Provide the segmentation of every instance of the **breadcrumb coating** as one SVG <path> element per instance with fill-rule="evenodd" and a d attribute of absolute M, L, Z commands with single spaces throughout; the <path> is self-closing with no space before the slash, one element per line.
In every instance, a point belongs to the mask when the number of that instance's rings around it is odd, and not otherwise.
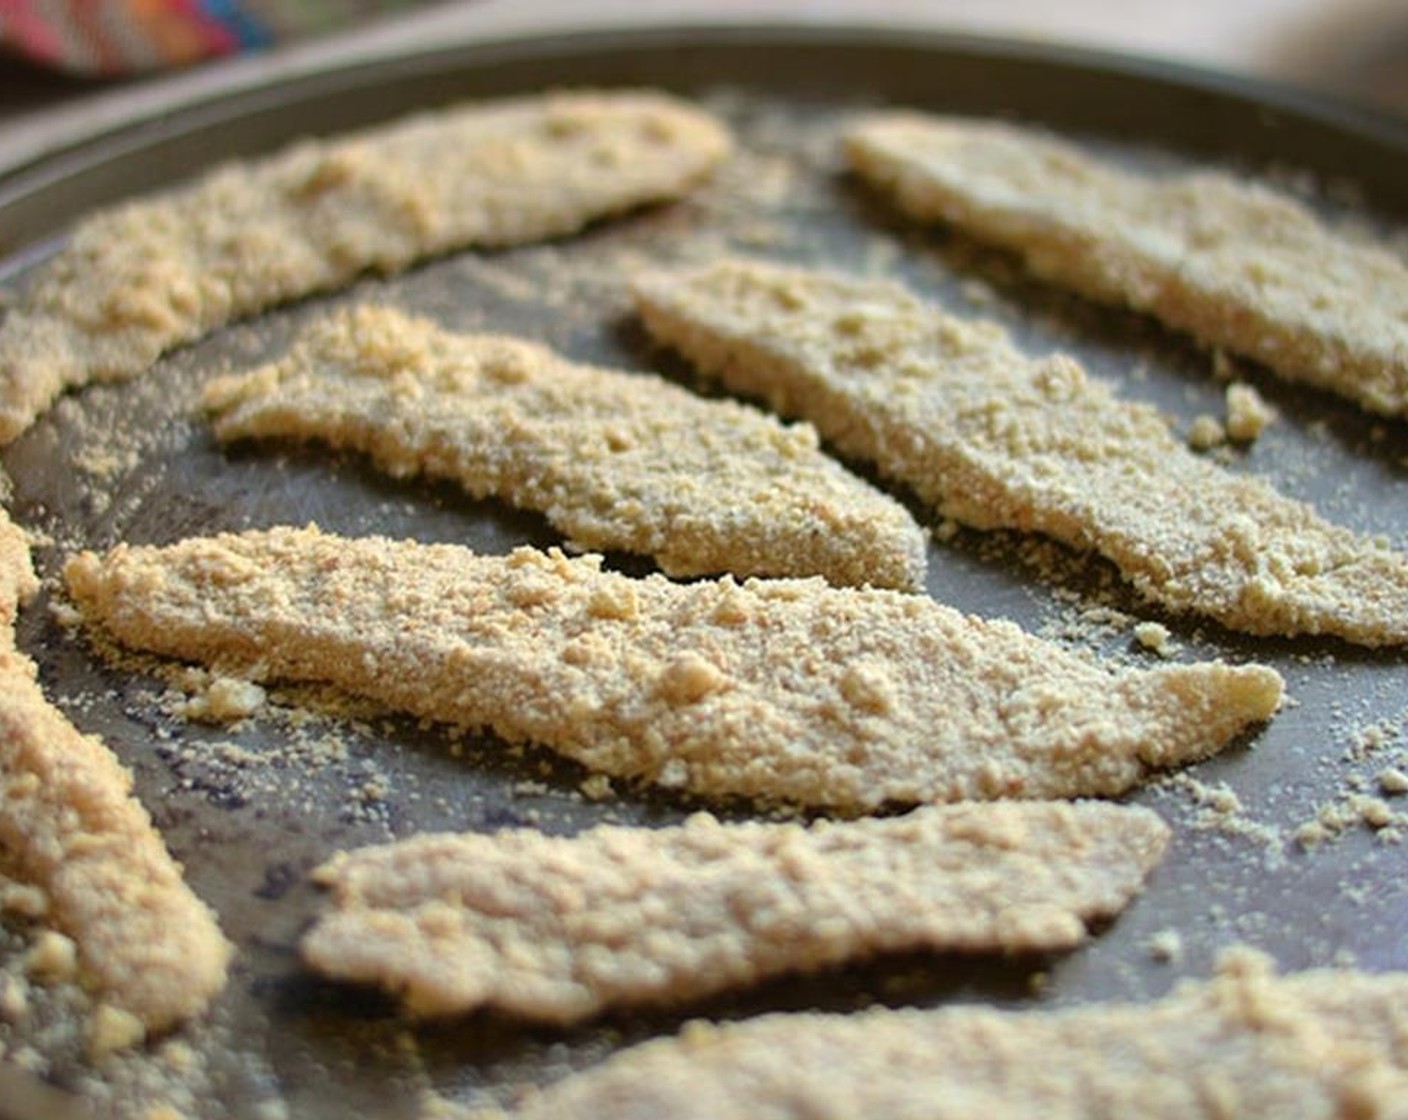
<path fill-rule="evenodd" d="M 899 112 L 862 117 L 845 134 L 845 150 L 852 166 L 914 219 L 945 222 L 1016 253 L 1033 274 L 1100 301 L 1144 311 L 1208 344 L 1252 357 L 1282 376 L 1337 393 L 1378 414 L 1408 414 L 1408 270 L 1399 258 L 1379 248 L 1358 244 L 1333 231 L 1302 205 L 1263 186 L 1219 173 L 1200 171 L 1158 179 L 1132 174 L 1037 129 L 993 122 Z"/>
<path fill-rule="evenodd" d="M 147 813 L 131 793 L 131 776 L 99 738 L 81 733 L 42 695 L 32 661 L 10 650 L 0 650 L 0 843 L 17 872 L 47 893 L 51 918 L 76 944 L 82 975 L 106 1005 L 136 1017 L 148 1032 L 160 1032 L 202 1012 L 225 985 L 231 950 L 209 909 L 190 890 Z"/>
<path fill-rule="evenodd" d="M 1099 551 L 1143 596 L 1172 610 L 1206 615 L 1229 627 L 1258 635 L 1329 635 L 1370 647 L 1408 642 L 1408 558 L 1380 543 L 1325 521 L 1307 504 L 1284 497 L 1262 480 L 1236 475 L 1182 447 L 1153 408 L 1125 401 L 1066 355 L 1033 358 L 1017 350 L 999 325 L 953 317 L 897 285 L 745 260 L 727 260 L 695 271 L 640 277 L 635 283 L 638 308 L 651 332 L 734 391 L 765 398 L 781 415 L 806 417 L 846 454 L 875 462 L 882 474 L 905 483 L 949 517 L 975 527 L 1042 532 L 1077 549 Z"/>
<path fill-rule="evenodd" d="M 394 273 L 423 258 L 466 247 L 498 247 L 569 234 L 591 221 L 686 193 L 728 155 L 731 141 L 721 122 L 676 98 L 653 92 L 564 92 L 466 105 L 422 114 L 334 140 L 301 142 L 267 158 L 229 163 L 170 193 L 130 202 L 88 217 L 0 324 L 0 445 L 15 438 L 64 389 L 137 375 L 166 351 L 232 321 L 299 297 L 345 285 L 364 272 Z"/>
<path fill-rule="evenodd" d="M 0 651 L 13 646 L 13 630 L 18 608 L 38 591 L 38 582 L 32 565 L 29 546 L 23 531 L 13 523 L 4 507 L 0 505 Z"/>
<path fill-rule="evenodd" d="M 531 829 L 485 834 L 429 835 L 338 855 L 315 875 L 335 892 L 335 908 L 321 916 L 301 943 L 305 961 L 332 978 L 381 984 L 419 1015 L 451 1015 L 488 1005 L 527 1019 L 567 1024 L 614 1007 L 679 1004 L 785 973 L 808 972 L 881 954 L 907 951 L 1037 953 L 1072 949 L 1088 939 L 1090 922 L 1112 917 L 1128 905 L 1164 852 L 1169 829 L 1149 810 L 1098 803 L 1005 802 L 919 808 L 905 817 L 819 824 L 721 823 L 702 813 L 678 827 L 653 829 L 599 826 L 573 838 L 549 837 Z"/>
<path fill-rule="evenodd" d="M 659 378 L 574 364 L 539 345 L 507 337 L 455 334 L 392 309 L 361 306 L 313 324 L 280 362 L 211 382 L 204 397 L 220 440 L 287 436 L 362 451 L 396 477 L 420 473 L 454 479 L 475 497 L 497 496 L 516 506 L 540 511 L 581 550 L 625 550 L 650 555 L 669 575 L 822 576 L 834 583 L 920 589 L 926 567 L 926 540 L 906 510 L 821 453 L 811 425 L 785 426 L 755 409 L 727 401 L 706 400 Z"/>
<path fill-rule="evenodd" d="M 101 739 L 80 733 L 42 694 L 33 661 L 14 650 L 15 609 L 38 590 L 26 538 L 0 506 L 0 845 L 15 871 L 45 892 L 52 918 L 75 944 L 84 975 L 110 1011 L 134 1016 L 146 1031 L 159 1032 L 202 1012 L 224 986 L 231 951 L 210 911 L 190 890 L 147 813 L 131 792 L 131 776 Z"/>
<path fill-rule="evenodd" d="M 65 566 L 68 589 L 89 622 L 131 647 L 201 662 L 232 675 L 329 683 L 397 710 L 546 745 L 598 772 L 692 790 L 863 811 L 887 804 L 1002 797 L 1035 798 L 1118 794 L 1150 771 L 1205 757 L 1276 711 L 1283 681 L 1271 668 L 1210 663 L 1117 673 L 1005 623 L 967 617 L 928 598 L 881 589 L 832 588 L 820 579 L 677 584 L 657 575 L 640 580 L 600 569 L 600 559 L 521 548 L 506 556 L 480 556 L 463 547 L 331 536 L 310 527 L 190 539 L 164 548 L 119 546 L 103 556 L 81 553 Z"/>

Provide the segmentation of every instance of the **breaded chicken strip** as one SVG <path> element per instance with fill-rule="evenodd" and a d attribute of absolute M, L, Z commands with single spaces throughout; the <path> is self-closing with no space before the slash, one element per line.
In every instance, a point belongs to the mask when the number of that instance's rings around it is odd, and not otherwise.
<path fill-rule="evenodd" d="M 125 379 L 146 370 L 163 353 L 234 320 L 288 301 L 346 285 L 366 270 L 391 274 L 429 256 L 467 247 L 500 247 L 569 234 L 594 220 L 683 194 L 706 177 L 731 149 L 727 131 L 716 119 L 673 97 L 652 92 L 567 92 L 471 104 L 418 115 L 336 139 L 302 142 L 266 158 L 229 163 L 169 193 L 129 202 L 87 218 L 0 323 L 0 445 L 16 438 L 61 391 L 94 381 Z"/>
<path fill-rule="evenodd" d="M 733 794 L 861 812 L 886 804 L 1003 797 L 1038 798 L 1118 794 L 1152 770 L 1208 756 L 1277 710 L 1283 681 L 1271 668 L 1211 663 L 1116 672 L 1006 624 L 967 617 L 924 597 L 881 589 L 832 588 L 820 579 L 676 584 L 658 575 L 639 580 L 601 569 L 599 559 L 521 548 L 506 556 L 480 556 L 464 547 L 327 536 L 315 530 L 278 529 L 76 556 L 65 568 L 69 591 L 89 621 L 130 647 L 206 663 L 222 672 L 329 684 L 397 710 L 545 745 L 597 772 L 712 795 Z"/>
<path fill-rule="evenodd" d="M 534 343 L 500 336 L 455 334 L 392 309 L 363 307 L 314 323 L 283 359 L 247 374 L 218 378 L 204 394 L 218 438 L 283 437 L 318 441 L 367 453 L 393 476 L 424 474 L 454 480 L 475 497 L 496 496 L 518 507 L 538 510 L 583 550 L 626 550 L 652 556 L 668 575 L 821 576 L 836 584 L 922 588 L 926 562 L 924 535 L 906 510 L 822 453 L 810 425 L 786 426 L 748 406 L 701 398 L 660 378 L 575 364 Z"/>

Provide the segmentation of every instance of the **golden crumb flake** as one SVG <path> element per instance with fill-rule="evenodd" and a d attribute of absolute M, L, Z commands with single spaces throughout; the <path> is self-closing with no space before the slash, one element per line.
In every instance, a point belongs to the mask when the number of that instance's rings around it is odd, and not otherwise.
<path fill-rule="evenodd" d="M 1206 451 L 1225 443 L 1229 433 L 1222 423 L 1215 417 L 1205 414 L 1196 417 L 1189 428 L 1188 437 L 1189 446 L 1198 451 Z"/>
<path fill-rule="evenodd" d="M 1226 429 L 1228 437 L 1235 441 L 1248 443 L 1256 440 L 1276 417 L 1276 413 L 1252 386 L 1237 381 L 1227 387 L 1225 395 L 1227 412 Z"/>
<path fill-rule="evenodd" d="M 146 1029 L 142 1020 L 131 1012 L 100 1003 L 90 1018 L 87 1048 L 90 1060 L 99 1061 L 112 1054 L 140 1045 L 146 1039 Z"/>
<path fill-rule="evenodd" d="M 26 974 L 44 983 L 71 981 L 77 973 L 77 954 L 74 940 L 54 930 L 45 930 L 39 934 L 24 960 Z"/>

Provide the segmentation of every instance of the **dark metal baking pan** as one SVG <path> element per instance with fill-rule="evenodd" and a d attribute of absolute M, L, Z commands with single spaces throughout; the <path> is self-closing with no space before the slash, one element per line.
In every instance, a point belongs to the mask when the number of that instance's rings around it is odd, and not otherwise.
<path fill-rule="evenodd" d="M 1099 310 L 1021 278 L 1008 260 L 941 231 L 910 230 L 841 170 L 830 136 L 847 113 L 887 102 L 1041 122 L 1138 166 L 1210 163 L 1274 177 L 1359 234 L 1403 245 L 1408 204 L 1408 129 L 1392 121 L 1243 81 L 1071 50 L 882 29 L 655 30 L 469 46 L 359 65 L 188 105 L 0 175 L 0 268 L 14 287 L 83 213 L 134 192 L 163 188 L 215 162 L 446 101 L 570 85 L 656 85 L 700 97 L 733 120 L 743 148 L 741 160 L 695 199 L 610 222 L 549 246 L 442 258 L 397 278 L 283 309 L 175 353 L 139 382 L 72 395 L 0 456 L 14 480 L 13 513 L 54 540 L 37 557 L 50 578 L 69 549 L 311 519 L 332 530 L 463 541 L 487 550 L 556 540 L 544 522 L 431 484 L 383 481 L 358 461 L 311 448 L 217 448 L 189 406 L 203 379 L 277 353 L 300 322 L 351 299 L 386 298 L 454 325 L 524 333 L 588 360 L 688 377 L 631 323 L 618 275 L 636 265 L 722 249 L 897 275 L 964 312 L 1000 318 L 1032 349 L 1066 349 L 1182 426 L 1223 406 L 1209 355 L 1137 316 Z M 934 540 L 931 594 L 1130 661 L 1153 661 L 1130 637 L 1130 617 L 1161 618 L 1181 647 L 1178 656 L 1266 660 L 1285 673 L 1295 703 L 1261 733 L 1189 772 L 1195 780 L 1140 792 L 1175 825 L 1174 848 L 1144 897 L 1087 948 L 1062 959 L 997 961 L 910 957 L 788 982 L 673 1013 L 618 1016 L 572 1031 L 528 1028 L 488 1015 L 435 1026 L 409 1025 L 381 998 L 320 983 L 299 970 L 295 940 L 319 902 L 304 873 L 336 849 L 435 828 L 493 829 L 518 823 L 567 832 L 606 818 L 649 825 L 676 820 L 696 805 L 627 788 L 595 803 L 577 792 L 585 774 L 538 751 L 508 752 L 488 738 L 459 749 L 441 732 L 363 715 L 299 730 L 269 714 L 232 729 L 186 724 L 171 712 L 164 681 L 143 665 L 115 667 L 56 624 L 43 599 L 24 614 L 19 634 L 53 695 L 121 755 L 190 878 L 241 948 L 230 987 L 209 1022 L 188 1032 L 196 1065 L 177 1074 L 159 1051 L 91 1071 L 39 1008 L 21 1029 L 0 1027 L 10 1045 L 32 1045 L 50 1082 L 97 1096 L 103 1111 L 186 1093 L 201 1116 L 313 1116 L 416 1116 L 427 1092 L 455 1101 L 499 1100 L 699 1015 L 734 1018 L 774 1009 L 972 1001 L 1027 1007 L 1158 996 L 1182 975 L 1205 976 L 1218 949 L 1238 940 L 1262 946 L 1289 968 L 1356 962 L 1368 969 L 1408 968 L 1406 849 L 1359 825 L 1307 852 L 1291 836 L 1325 804 L 1341 807 L 1399 755 L 1408 681 L 1404 657 L 1322 642 L 1254 641 L 1142 608 L 1101 565 L 1018 537 L 957 532 Z M 1351 526 L 1408 542 L 1408 429 L 1242 369 L 1282 418 L 1228 469 L 1263 475 Z"/>

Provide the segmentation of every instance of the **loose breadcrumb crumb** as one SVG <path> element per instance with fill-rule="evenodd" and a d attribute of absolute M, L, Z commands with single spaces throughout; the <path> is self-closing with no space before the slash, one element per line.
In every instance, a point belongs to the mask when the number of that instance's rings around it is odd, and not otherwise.
<path fill-rule="evenodd" d="M 1360 796 L 1355 802 L 1355 807 L 1364 823 L 1375 829 L 1379 829 L 1389 826 L 1393 821 L 1394 813 L 1390 806 L 1381 799 L 1367 796 Z"/>
<path fill-rule="evenodd" d="M 2 880 L 0 884 L 0 913 L 10 913 L 24 918 L 35 919 L 42 918 L 49 910 L 49 901 L 45 892 L 36 885 Z"/>
<path fill-rule="evenodd" d="M 0 976 L 0 1020 L 10 1024 L 20 1023 L 29 1012 L 29 1001 L 27 987 L 19 977 L 11 975 Z"/>
<path fill-rule="evenodd" d="M 146 1038 L 145 1026 L 139 1018 L 128 1011 L 105 1004 L 100 1004 L 90 1018 L 88 1028 L 88 1053 L 90 1060 L 99 1061 L 116 1052 L 140 1045 Z"/>
<path fill-rule="evenodd" d="M 1189 428 L 1188 437 L 1189 445 L 1196 450 L 1205 451 L 1221 445 L 1226 442 L 1228 433 L 1221 423 L 1212 415 L 1204 414 L 1196 417 Z"/>
<path fill-rule="evenodd" d="M 264 688 L 250 681 L 217 675 L 208 679 L 202 690 L 190 697 L 183 707 L 181 714 L 192 720 L 214 723 L 232 723 L 252 716 L 264 706 L 266 695 Z"/>
<path fill-rule="evenodd" d="M 74 940 L 54 930 L 45 930 L 39 934 L 25 958 L 25 967 L 28 975 L 42 982 L 61 982 L 72 980 L 77 974 L 77 953 Z"/>
<path fill-rule="evenodd" d="M 1181 934 L 1175 929 L 1169 928 L 1157 932 L 1150 936 L 1146 943 L 1151 958 L 1161 963 L 1174 964 L 1181 960 L 1183 953 L 1183 942 Z"/>
<path fill-rule="evenodd" d="M 1276 417 L 1276 413 L 1252 386 L 1240 382 L 1229 385 L 1226 390 L 1226 404 L 1227 410 L 1226 433 L 1230 439 L 1244 443 L 1255 441 Z"/>
<path fill-rule="evenodd" d="M 1172 638 L 1170 631 L 1162 624 L 1150 621 L 1142 621 L 1133 626 L 1133 634 L 1139 645 L 1161 657 L 1170 657 L 1176 654 L 1180 647 Z"/>

